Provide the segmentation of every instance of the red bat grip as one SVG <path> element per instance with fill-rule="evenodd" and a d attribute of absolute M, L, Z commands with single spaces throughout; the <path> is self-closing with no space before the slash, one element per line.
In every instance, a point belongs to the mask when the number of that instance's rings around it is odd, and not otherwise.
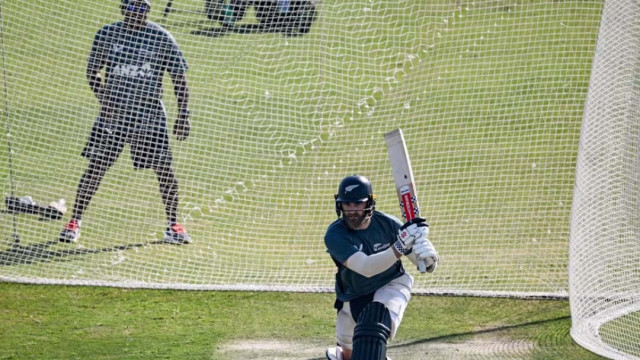
<path fill-rule="evenodd" d="M 406 221 L 409 221 L 417 217 L 419 209 L 415 205 L 415 198 L 413 198 L 410 192 L 404 192 L 401 196 L 401 205 L 403 214 Z M 418 268 L 421 273 L 426 273 L 426 264 L 424 260 L 418 260 Z"/>

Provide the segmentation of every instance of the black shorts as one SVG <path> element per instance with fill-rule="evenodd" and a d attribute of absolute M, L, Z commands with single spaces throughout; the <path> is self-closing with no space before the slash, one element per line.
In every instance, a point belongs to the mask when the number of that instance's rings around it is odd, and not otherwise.
<path fill-rule="evenodd" d="M 134 119 L 115 121 L 106 121 L 100 117 L 95 121 L 88 141 L 82 152 L 82 156 L 94 160 L 98 160 L 107 166 L 111 166 L 123 151 L 125 144 L 129 144 L 132 161 L 135 169 L 159 168 L 172 165 L 172 154 L 170 149 L 166 118 L 163 113 L 152 119 L 147 118 L 143 121 L 138 121 Z"/>

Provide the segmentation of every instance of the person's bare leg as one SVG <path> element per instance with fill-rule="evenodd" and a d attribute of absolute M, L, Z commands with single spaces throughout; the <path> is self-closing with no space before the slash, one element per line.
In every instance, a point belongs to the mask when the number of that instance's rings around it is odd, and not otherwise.
<path fill-rule="evenodd" d="M 177 222 L 177 212 L 179 200 L 178 199 L 178 183 L 173 170 L 170 166 L 164 166 L 159 168 L 154 169 L 159 183 L 159 188 L 165 209 L 165 213 L 169 224 L 173 224 Z"/>

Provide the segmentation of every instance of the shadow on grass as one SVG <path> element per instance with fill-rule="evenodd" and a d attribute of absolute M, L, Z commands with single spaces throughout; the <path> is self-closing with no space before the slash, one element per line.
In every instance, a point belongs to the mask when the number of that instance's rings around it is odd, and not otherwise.
<path fill-rule="evenodd" d="M 282 32 L 281 30 L 275 27 L 271 27 L 265 26 L 261 24 L 240 24 L 232 27 L 223 27 L 225 26 L 217 27 L 212 27 L 196 30 L 191 31 L 191 34 L 199 36 L 214 37 L 218 37 L 226 35 L 228 33 L 249 34 L 272 33 Z"/>
<path fill-rule="evenodd" d="M 570 315 L 549 319 L 529 322 L 511 325 L 507 325 L 488 329 L 458 333 L 422 339 L 388 346 L 388 350 L 397 353 L 413 353 L 421 358 L 428 354 L 441 356 L 448 352 L 447 358 L 453 359 L 462 358 L 468 358 L 493 360 L 497 358 L 504 359 L 521 359 L 530 357 L 522 355 L 532 352 L 553 352 L 556 348 L 563 352 L 564 346 L 557 346 L 569 337 L 568 332 L 546 334 L 535 339 L 525 339 L 535 343 L 534 348 L 518 351 L 523 342 L 505 335 L 508 331 L 550 324 L 554 322 L 570 320 Z M 485 342 L 473 343 L 469 345 L 474 347 L 472 356 L 468 354 L 456 354 L 460 351 L 455 347 L 463 345 L 465 340 L 482 336 L 490 336 L 495 342 Z M 451 349 L 437 349 L 442 344 L 452 344 Z M 326 357 L 314 357 L 306 360 L 326 360 Z"/>
<path fill-rule="evenodd" d="M 289 29 L 285 26 L 281 25 L 268 25 L 256 23 L 252 24 L 236 24 L 232 26 L 216 25 L 206 27 L 202 27 L 206 25 L 217 24 L 213 20 L 194 20 L 167 22 L 163 20 L 162 24 L 170 29 L 182 29 L 197 28 L 188 32 L 193 35 L 214 38 L 221 37 L 231 33 L 242 34 L 255 34 L 278 33 L 282 33 L 282 35 L 290 37 L 296 37 L 304 34 Z"/>
<path fill-rule="evenodd" d="M 532 326 L 542 325 L 557 321 L 567 320 L 571 318 L 571 315 L 549 319 L 504 326 L 482 330 L 469 332 L 446 335 L 404 343 L 390 346 L 389 348 L 395 348 L 408 347 L 433 342 L 446 342 L 453 339 L 484 334 L 488 334 L 495 333 L 517 329 Z"/>
<path fill-rule="evenodd" d="M 153 245 L 171 245 L 161 240 L 144 243 L 121 245 L 96 249 L 79 248 L 63 250 L 50 250 L 49 248 L 54 245 L 59 244 L 58 240 L 43 242 L 24 246 L 14 243 L 10 249 L 0 252 L 0 266 L 6 266 L 25 265 L 37 263 L 60 261 L 68 261 L 72 258 L 88 254 L 105 253 L 121 251 Z"/>

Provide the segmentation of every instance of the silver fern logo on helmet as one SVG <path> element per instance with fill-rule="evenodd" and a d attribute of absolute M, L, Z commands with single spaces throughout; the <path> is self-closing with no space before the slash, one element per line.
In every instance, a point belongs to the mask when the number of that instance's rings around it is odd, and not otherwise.
<path fill-rule="evenodd" d="M 350 192 L 360 186 L 359 184 L 355 184 L 353 185 L 352 185 L 345 187 L 345 192 Z"/>

